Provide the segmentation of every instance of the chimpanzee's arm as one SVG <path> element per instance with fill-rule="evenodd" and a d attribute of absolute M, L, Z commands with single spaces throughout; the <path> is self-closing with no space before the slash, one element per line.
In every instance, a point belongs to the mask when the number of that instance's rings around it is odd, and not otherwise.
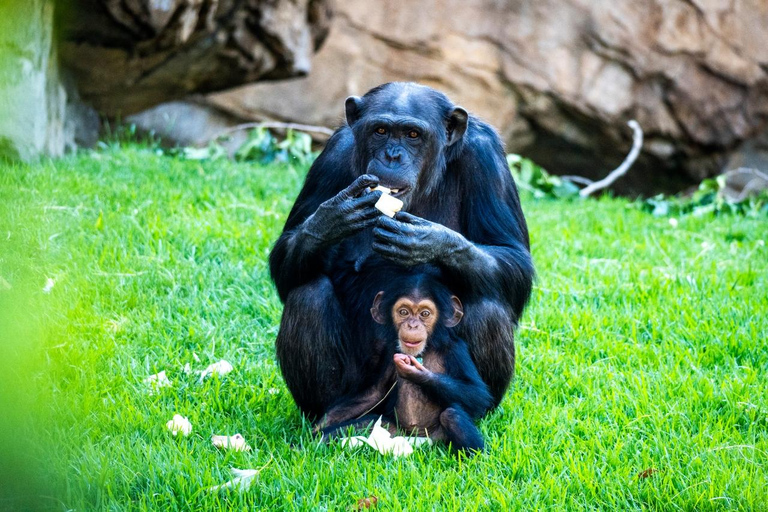
<path fill-rule="evenodd" d="M 463 144 L 462 151 L 448 164 L 445 172 L 454 174 L 459 177 L 456 183 L 461 201 L 457 204 L 441 204 L 443 209 L 454 208 L 462 212 L 460 233 L 442 225 L 402 212 L 393 219 L 381 217 L 374 231 L 374 250 L 393 261 L 408 266 L 426 262 L 438 264 L 444 269 L 456 293 L 464 299 L 479 298 L 503 302 L 508 305 L 519 319 L 531 292 L 534 271 L 529 249 L 529 238 L 516 187 L 510 173 L 498 135 L 487 125 L 473 118 Z M 431 201 L 444 201 L 444 197 L 434 197 Z"/>
<path fill-rule="evenodd" d="M 380 214 L 373 206 L 381 194 L 377 192 L 369 194 L 363 193 L 367 188 L 378 184 L 378 179 L 372 176 L 364 175 L 356 179 L 352 172 L 352 155 L 354 140 L 348 127 L 339 130 L 332 136 L 324 150 L 310 169 L 303 187 L 289 215 L 283 231 L 269 257 L 271 274 L 281 299 L 284 301 L 291 290 L 310 281 L 322 273 L 327 259 L 327 252 L 333 245 L 371 225 Z"/>
<path fill-rule="evenodd" d="M 487 386 L 482 380 L 470 356 L 467 346 L 463 341 L 457 340 L 444 356 L 445 373 L 438 373 L 430 371 L 422 366 L 423 370 L 412 375 L 400 375 L 419 385 L 426 395 L 433 401 L 444 408 L 458 405 L 473 418 L 479 418 L 493 406 L 493 399 Z"/>

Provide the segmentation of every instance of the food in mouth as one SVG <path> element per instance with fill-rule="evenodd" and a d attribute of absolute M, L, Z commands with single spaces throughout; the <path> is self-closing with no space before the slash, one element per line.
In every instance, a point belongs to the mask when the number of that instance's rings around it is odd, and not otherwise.
<path fill-rule="evenodd" d="M 399 192 L 399 189 L 392 189 L 382 186 L 378 186 L 373 189 L 373 191 L 379 190 L 383 193 L 377 202 L 376 201 L 375 207 L 390 218 L 394 217 L 395 214 L 401 210 L 403 206 L 403 202 L 390 194 Z"/>

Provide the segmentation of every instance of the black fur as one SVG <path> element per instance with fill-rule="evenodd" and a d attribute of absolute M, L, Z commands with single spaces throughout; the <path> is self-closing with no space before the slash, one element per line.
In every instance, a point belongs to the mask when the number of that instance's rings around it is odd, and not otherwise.
<path fill-rule="evenodd" d="M 499 136 L 489 125 L 472 116 L 462 125 L 461 112 L 442 93 L 416 84 L 390 83 L 375 88 L 362 97 L 348 100 L 348 125 L 338 128 L 311 169 L 270 257 L 270 271 L 285 307 L 276 344 L 277 356 L 284 378 L 301 411 L 315 420 L 339 397 L 366 388 L 382 359 L 381 349 L 362 338 L 361 322 L 369 321 L 357 311 L 364 306 L 355 302 L 369 277 L 360 271 L 372 257 L 384 257 L 404 266 L 422 262 L 439 266 L 448 284 L 464 303 L 465 319 L 457 328 L 460 337 L 469 341 L 469 352 L 493 397 L 493 406 L 498 405 L 514 373 L 514 330 L 531 292 L 533 273 L 527 228 Z M 351 234 L 339 241 L 330 235 L 348 228 L 348 217 L 370 211 L 371 204 L 352 204 L 341 192 L 358 179 L 400 180 L 413 184 L 404 200 L 408 215 L 359 221 Z M 385 144 L 375 144 L 370 120 L 384 117 L 409 123 L 415 119 L 423 132 L 418 147 L 394 137 Z M 331 233 L 320 233 L 317 212 L 322 203 L 324 216 L 339 224 L 322 226 Z M 346 290 L 333 285 L 341 274 L 350 274 Z M 385 152 L 405 152 L 404 157 L 393 162 Z M 376 171 L 375 178 L 362 175 Z"/>
<path fill-rule="evenodd" d="M 385 360 L 380 364 L 376 379 L 367 390 L 343 397 L 333 404 L 319 425 L 325 439 L 335 437 L 349 428 L 368 424 L 373 417 L 370 413 L 381 414 L 388 423 L 404 429 L 415 428 L 417 435 L 428 435 L 436 440 L 450 443 L 455 451 L 479 451 L 483 449 L 483 439 L 474 422 L 485 414 L 493 405 L 493 399 L 486 384 L 482 380 L 471 357 L 466 343 L 456 335 L 455 328 L 446 326 L 445 319 L 452 317 L 454 306 L 451 300 L 453 293 L 441 282 L 439 270 L 428 265 L 407 269 L 379 263 L 376 274 L 369 280 L 377 284 L 367 286 L 368 304 L 372 304 L 376 288 L 383 293 L 378 315 L 386 320 L 383 325 L 373 324 L 373 338 L 384 346 Z M 429 298 L 437 305 L 438 319 L 421 355 L 427 371 L 415 377 L 399 376 L 393 361 L 394 354 L 399 351 L 398 334 L 391 315 L 396 302 L 403 296 L 413 300 Z M 403 426 L 403 420 L 411 423 Z"/>

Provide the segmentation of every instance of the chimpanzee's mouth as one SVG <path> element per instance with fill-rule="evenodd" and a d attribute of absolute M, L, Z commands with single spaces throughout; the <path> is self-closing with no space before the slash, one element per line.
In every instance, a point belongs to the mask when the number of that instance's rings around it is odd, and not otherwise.
<path fill-rule="evenodd" d="M 393 197 L 397 197 L 405 195 L 408 191 L 410 187 L 404 186 L 394 186 L 386 185 L 382 184 L 381 186 L 389 189 L 390 193 Z"/>

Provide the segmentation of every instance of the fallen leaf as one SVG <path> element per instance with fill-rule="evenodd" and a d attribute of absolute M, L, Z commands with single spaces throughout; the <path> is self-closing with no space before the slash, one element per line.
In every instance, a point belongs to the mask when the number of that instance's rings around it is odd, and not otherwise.
<path fill-rule="evenodd" d="M 172 386 L 172 382 L 167 378 L 165 370 L 158 373 L 145 378 L 143 382 L 150 387 L 149 393 L 152 394 L 157 393 L 159 389 Z"/>
<path fill-rule="evenodd" d="M 363 498 L 358 500 L 356 510 L 361 511 L 359 510 L 369 509 L 378 505 L 378 498 L 373 495 L 369 497 Z"/>
<path fill-rule="evenodd" d="M 172 419 L 166 423 L 166 426 L 172 433 L 175 437 L 179 433 L 186 437 L 191 433 L 192 429 L 191 423 L 187 418 L 177 414 L 175 414 Z"/>
<path fill-rule="evenodd" d="M 659 470 L 655 468 L 651 467 L 644 470 L 640 472 L 637 476 L 638 479 L 646 479 L 659 472 Z"/>
<path fill-rule="evenodd" d="M 215 491 L 223 489 L 232 488 L 236 489 L 242 492 L 248 489 L 257 475 L 271 463 L 272 458 L 271 456 L 268 462 L 258 469 L 243 469 L 231 468 L 230 470 L 234 477 L 233 479 L 223 484 L 210 487 L 206 490 L 211 491 Z"/>
<path fill-rule="evenodd" d="M 226 360 L 222 360 L 217 362 L 210 365 L 204 370 L 201 373 L 200 379 L 201 381 L 210 375 L 215 375 L 223 376 L 229 373 L 233 370 L 233 366 Z"/>
<path fill-rule="evenodd" d="M 211 439 L 213 445 L 219 448 L 230 449 L 236 451 L 250 451 L 251 448 L 240 433 L 238 433 L 232 436 L 220 435 L 213 435 Z"/>

